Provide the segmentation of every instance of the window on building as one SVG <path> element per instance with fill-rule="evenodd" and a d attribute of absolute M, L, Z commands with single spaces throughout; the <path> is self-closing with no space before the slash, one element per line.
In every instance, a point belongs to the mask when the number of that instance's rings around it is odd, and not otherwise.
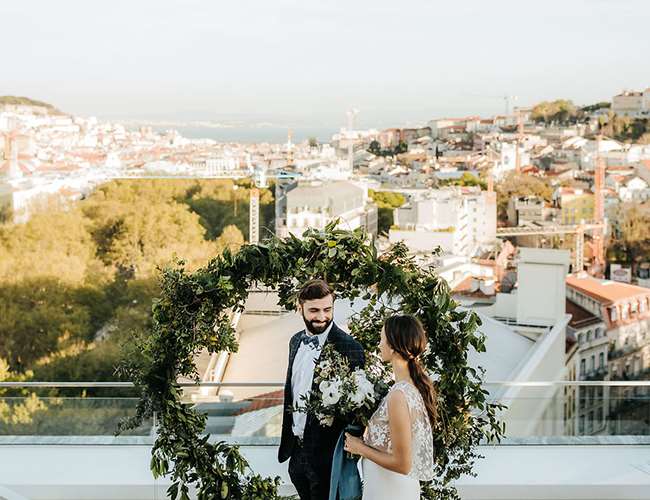
<path fill-rule="evenodd" d="M 584 334 L 582 333 L 581 332 L 578 336 L 578 342 L 579 344 L 583 344 L 584 342 Z"/>
<path fill-rule="evenodd" d="M 591 341 L 592 339 L 592 331 L 590 330 L 588 330 L 586 334 L 586 338 L 587 342 Z"/>
<path fill-rule="evenodd" d="M 605 357 L 604 352 L 600 352 L 599 355 L 599 368 L 601 368 L 601 369 L 605 367 Z"/>
<path fill-rule="evenodd" d="M 589 366 L 589 370 L 592 371 L 595 369 L 595 355 L 591 355 L 590 360 Z"/>
<path fill-rule="evenodd" d="M 612 321 L 616 321 L 618 320 L 618 316 L 617 309 L 616 307 L 612 307 L 610 310 L 610 316 Z"/>
<path fill-rule="evenodd" d="M 580 434 L 584 434 L 585 430 L 585 417 L 584 415 L 580 415 L 579 419 L 578 432 Z"/>
<path fill-rule="evenodd" d="M 586 370 L 586 361 L 585 359 L 581 359 L 580 364 L 580 375 L 584 375 Z"/>

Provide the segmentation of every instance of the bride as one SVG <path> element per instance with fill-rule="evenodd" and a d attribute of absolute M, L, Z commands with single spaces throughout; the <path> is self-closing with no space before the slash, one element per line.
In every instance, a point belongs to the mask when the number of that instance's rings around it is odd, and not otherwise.
<path fill-rule="evenodd" d="M 380 351 L 383 361 L 391 363 L 395 379 L 395 383 L 370 420 L 363 440 L 346 433 L 345 450 L 362 457 L 363 484 L 363 500 L 385 500 L 397 498 L 407 500 L 420 498 L 420 481 L 433 480 L 434 474 L 432 427 L 437 418 L 436 393 L 434 386 L 417 358 L 427 347 L 427 336 L 419 319 L 409 315 L 396 315 L 387 319 L 381 333 Z"/>

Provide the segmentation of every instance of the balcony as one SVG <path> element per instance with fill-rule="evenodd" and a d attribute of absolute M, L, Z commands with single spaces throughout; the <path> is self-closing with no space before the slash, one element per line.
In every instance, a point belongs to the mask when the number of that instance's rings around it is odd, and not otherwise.
<path fill-rule="evenodd" d="M 604 380 L 604 377 L 608 374 L 609 370 L 606 366 L 602 366 L 588 371 L 584 373 L 580 374 L 580 380 L 585 381 L 589 381 Z"/>
<path fill-rule="evenodd" d="M 509 406 L 500 416 L 506 424 L 506 438 L 499 444 L 483 444 L 478 451 L 485 456 L 475 466 L 476 477 L 464 476 L 456 483 L 463 499 L 638 499 L 647 498 L 650 490 L 650 422 L 650 398 L 634 394 L 624 398 L 608 396 L 616 387 L 617 393 L 649 390 L 650 382 L 491 382 L 484 385 L 493 398 Z M 126 435 L 114 436 L 115 425 L 120 418 L 133 414 L 137 402 L 128 383 L 53 384 L 49 383 L 0 383 L 0 494 L 5 500 L 32 499 L 138 499 L 165 498 L 165 491 L 170 482 L 165 478 L 154 480 L 148 468 L 156 427 L 155 418 Z M 288 479 L 286 464 L 278 464 L 276 459 L 282 412 L 282 383 L 204 383 L 199 386 L 184 384 L 185 402 L 208 414 L 207 429 L 214 439 L 238 444 L 255 471 L 265 475 L 280 475 L 283 481 L 281 493 L 288 496 L 295 493 Z M 617 407 L 616 411 L 603 413 L 601 421 L 588 423 L 587 428 L 602 429 L 600 436 L 585 436 L 572 429 L 579 429 L 578 417 L 565 417 L 568 388 L 578 386 L 604 387 L 603 400 L 608 399 L 606 407 Z"/>
<path fill-rule="evenodd" d="M 631 342 L 619 349 L 610 349 L 608 356 L 608 360 L 614 360 L 630 354 L 639 350 L 647 344 L 639 344 L 635 342 Z"/>

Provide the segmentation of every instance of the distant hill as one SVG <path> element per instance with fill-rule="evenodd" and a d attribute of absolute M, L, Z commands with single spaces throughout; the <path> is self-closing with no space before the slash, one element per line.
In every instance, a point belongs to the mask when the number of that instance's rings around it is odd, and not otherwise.
<path fill-rule="evenodd" d="M 0 107 L 7 105 L 21 105 L 39 107 L 45 108 L 50 114 L 64 114 L 52 105 L 44 102 L 31 99 L 26 97 L 16 96 L 0 96 Z"/>

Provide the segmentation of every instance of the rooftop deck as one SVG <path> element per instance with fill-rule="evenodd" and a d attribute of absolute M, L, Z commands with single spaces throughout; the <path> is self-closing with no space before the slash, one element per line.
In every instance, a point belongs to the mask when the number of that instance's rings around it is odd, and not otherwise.
<path fill-rule="evenodd" d="M 475 468 L 477 477 L 462 477 L 457 484 L 463 499 L 650 499 L 650 382 L 627 382 L 486 382 L 491 393 L 511 407 L 500 416 L 506 423 L 506 438 L 499 444 L 483 444 L 478 451 L 486 457 L 478 461 Z M 153 420 L 126 435 L 113 436 L 119 418 L 133 414 L 137 399 L 123 394 L 131 388 L 129 383 L 50 384 L 46 383 L 0 383 L 1 398 L 0 431 L 0 499 L 163 499 L 168 482 L 165 478 L 154 480 L 149 469 L 150 450 L 154 441 L 155 424 Z M 207 431 L 216 439 L 238 444 L 256 472 L 281 476 L 283 480 L 282 494 L 291 495 L 293 490 L 288 480 L 286 464 L 278 464 L 276 458 L 280 432 L 282 395 L 280 382 L 229 384 L 201 384 L 220 391 L 221 395 L 205 395 L 195 387 L 186 387 L 187 403 L 208 414 Z M 599 422 L 591 421 L 582 428 L 572 422 L 580 416 L 563 414 L 575 400 L 582 399 L 580 393 L 595 396 L 587 400 L 580 411 L 583 415 L 596 408 L 604 408 Z M 86 390 L 86 397 L 60 394 Z M 245 390 L 247 396 L 235 397 L 234 389 Z M 59 391 L 59 395 L 51 396 L 52 389 Z"/>

